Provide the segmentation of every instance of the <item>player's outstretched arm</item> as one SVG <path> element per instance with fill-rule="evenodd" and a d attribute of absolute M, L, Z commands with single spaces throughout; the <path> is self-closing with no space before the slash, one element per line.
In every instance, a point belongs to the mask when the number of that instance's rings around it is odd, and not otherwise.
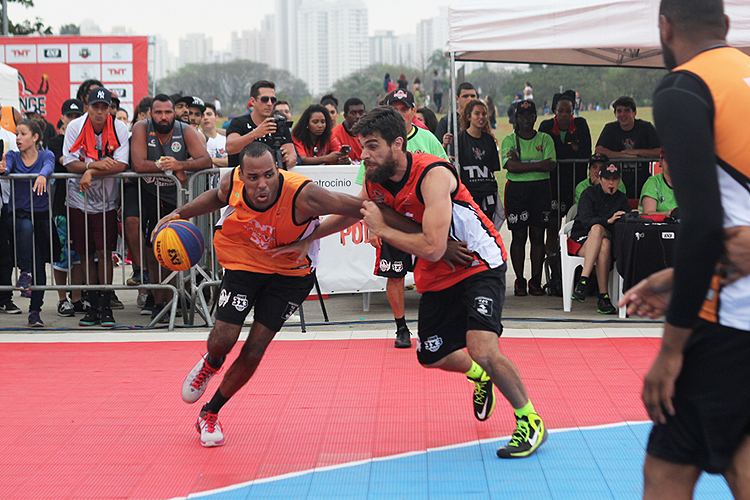
<path fill-rule="evenodd" d="M 233 175 L 224 175 L 221 179 L 219 187 L 205 192 L 200 195 L 190 202 L 176 209 L 162 218 L 155 227 L 153 233 L 155 235 L 160 227 L 165 223 L 171 220 L 180 219 L 188 219 L 213 212 L 226 206 L 232 182 Z"/>
<path fill-rule="evenodd" d="M 406 252 L 431 261 L 437 261 L 445 254 L 452 214 L 452 204 L 451 193 L 457 188 L 457 182 L 453 174 L 447 168 L 434 168 L 427 173 L 422 183 L 421 191 L 425 206 L 422 221 L 421 231 L 416 233 L 410 233 L 391 227 L 386 220 L 380 207 L 371 201 L 364 202 L 362 213 L 369 230 L 395 246 Z"/>

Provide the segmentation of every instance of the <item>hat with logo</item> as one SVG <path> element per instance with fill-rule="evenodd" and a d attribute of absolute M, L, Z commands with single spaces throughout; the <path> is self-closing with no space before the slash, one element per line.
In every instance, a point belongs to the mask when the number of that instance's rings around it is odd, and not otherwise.
<path fill-rule="evenodd" d="M 204 101 L 198 97 L 192 95 L 191 100 L 188 104 L 188 108 L 189 107 L 197 108 L 201 110 L 201 112 L 205 112 L 206 108 Z"/>
<path fill-rule="evenodd" d="M 599 152 L 597 152 L 592 155 L 589 160 L 589 166 L 593 166 L 594 163 L 608 163 L 609 159 L 607 155 Z"/>
<path fill-rule="evenodd" d="M 612 163 L 608 163 L 610 164 L 605 163 L 600 167 L 599 176 L 603 178 L 621 178 L 621 169 L 619 165 Z"/>
<path fill-rule="evenodd" d="M 89 95 L 88 104 L 91 105 L 98 103 L 106 103 L 107 105 L 111 105 L 112 99 L 111 91 L 103 87 L 97 87 L 91 89 Z"/>
<path fill-rule="evenodd" d="M 524 100 L 516 105 L 516 114 L 529 113 L 536 114 L 536 107 L 534 102 L 530 100 Z"/>
<path fill-rule="evenodd" d="M 84 107 L 83 102 L 78 99 L 74 98 L 73 99 L 69 99 L 64 102 L 61 109 L 61 114 L 65 116 L 72 115 L 76 114 L 80 116 L 84 113 Z"/>
<path fill-rule="evenodd" d="M 407 105 L 408 108 L 413 108 L 415 107 L 413 94 L 409 91 L 404 89 L 398 89 L 391 92 L 386 96 L 385 101 L 385 105 L 391 105 L 396 102 L 400 101 Z"/>

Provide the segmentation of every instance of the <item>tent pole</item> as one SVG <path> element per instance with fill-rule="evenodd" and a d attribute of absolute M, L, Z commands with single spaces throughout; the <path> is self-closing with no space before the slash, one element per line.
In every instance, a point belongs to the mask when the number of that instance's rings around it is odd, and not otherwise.
<path fill-rule="evenodd" d="M 453 114 L 449 117 L 449 122 L 453 124 L 452 130 L 453 138 L 452 148 L 455 158 L 454 162 L 455 168 L 459 171 L 460 166 L 458 156 L 458 124 L 455 118 L 457 111 L 456 107 L 458 103 L 454 97 L 456 94 L 456 73 L 455 52 L 450 52 L 450 69 L 451 93 L 449 98 L 450 102 L 449 112 Z"/>

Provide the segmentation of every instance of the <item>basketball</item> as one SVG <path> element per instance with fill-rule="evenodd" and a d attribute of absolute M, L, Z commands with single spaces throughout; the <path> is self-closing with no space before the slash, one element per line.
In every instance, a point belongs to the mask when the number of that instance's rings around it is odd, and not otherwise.
<path fill-rule="evenodd" d="M 186 220 L 177 220 L 168 221 L 157 232 L 153 240 L 153 250 L 156 258 L 163 267 L 173 271 L 185 271 L 198 263 L 203 253 L 204 245 L 204 239 L 198 227 Z"/>

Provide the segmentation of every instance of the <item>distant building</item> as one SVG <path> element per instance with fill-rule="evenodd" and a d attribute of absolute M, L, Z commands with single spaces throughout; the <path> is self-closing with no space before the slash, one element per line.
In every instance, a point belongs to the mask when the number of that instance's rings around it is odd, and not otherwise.
<path fill-rule="evenodd" d="M 317 96 L 329 90 L 336 81 L 368 65 L 370 60 L 367 8 L 361 0 L 352 0 L 338 1 L 334 3 L 315 0 L 303 0 L 297 12 L 297 70 L 296 75 L 306 82 L 311 93 Z"/>
<path fill-rule="evenodd" d="M 439 16 L 432 18 L 419 21 L 416 30 L 416 53 L 418 66 L 426 67 L 427 62 L 432 54 L 437 50 L 444 50 L 447 41 L 449 37 L 449 29 L 448 6 L 439 7 Z"/>
<path fill-rule="evenodd" d="M 180 68 L 188 64 L 199 64 L 212 62 L 213 43 L 213 39 L 201 33 L 188 34 L 179 40 L 179 66 Z"/>
<path fill-rule="evenodd" d="M 267 64 L 272 67 L 276 67 L 274 28 L 275 30 L 274 15 L 268 15 L 262 20 L 260 30 L 244 30 L 240 33 L 234 32 L 231 33 L 230 50 L 232 60 L 247 60 Z"/>
<path fill-rule="evenodd" d="M 297 35 L 297 13 L 301 0 L 276 0 L 275 15 L 273 19 L 274 49 L 275 64 L 273 66 L 280 69 L 284 69 L 295 75 L 297 74 Z"/>

